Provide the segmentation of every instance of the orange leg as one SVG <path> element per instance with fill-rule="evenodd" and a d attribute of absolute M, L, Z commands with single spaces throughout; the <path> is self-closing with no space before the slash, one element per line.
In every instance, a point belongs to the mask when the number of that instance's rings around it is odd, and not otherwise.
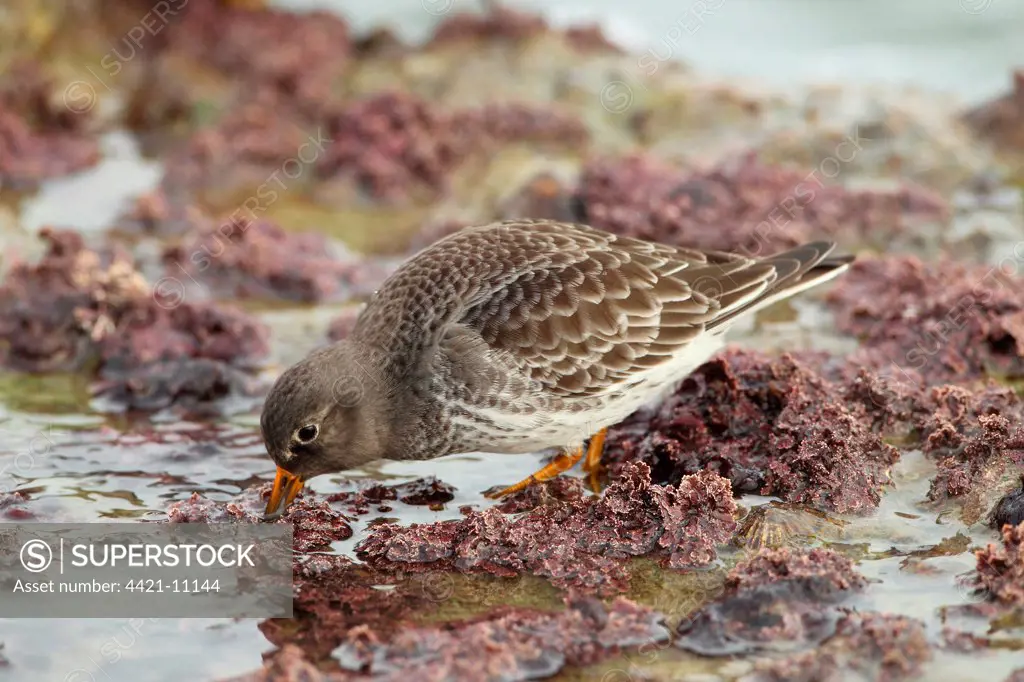
<path fill-rule="evenodd" d="M 607 432 L 607 428 L 603 428 L 591 438 L 587 451 L 583 466 L 583 471 L 589 474 L 589 481 L 593 492 L 600 493 L 601 490 L 599 478 L 600 470 L 600 461 L 602 456 L 604 444 Z"/>
<path fill-rule="evenodd" d="M 554 478 L 569 469 L 583 457 L 583 448 L 578 448 L 572 453 L 562 453 L 541 469 L 523 480 L 498 492 L 487 495 L 488 498 L 496 499 L 525 489 L 534 483 L 546 481 Z"/>

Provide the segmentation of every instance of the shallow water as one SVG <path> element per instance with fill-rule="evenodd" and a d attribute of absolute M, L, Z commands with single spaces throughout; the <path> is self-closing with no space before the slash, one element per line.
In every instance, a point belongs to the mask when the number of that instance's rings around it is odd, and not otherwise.
<path fill-rule="evenodd" d="M 9 381 L 1 394 L 5 444 L 24 444 L 14 453 L 13 487 L 32 493 L 35 511 L 55 520 L 161 520 L 168 504 L 199 492 L 212 499 L 227 500 L 258 480 L 269 480 L 272 472 L 258 436 L 255 414 L 245 414 L 216 426 L 194 423 L 132 424 L 88 413 L 64 384 L 54 379 L 45 386 L 36 381 Z M 253 621 L 146 619 L 0 621 L 0 636 L 13 666 L 0 679 L 81 680 L 166 680 L 172 675 L 188 679 L 214 679 L 259 668 L 261 653 L 272 649 Z M 849 517 L 842 545 L 860 547 L 860 569 L 873 583 L 855 605 L 863 609 L 901 613 L 922 619 L 936 639 L 941 631 L 940 607 L 962 605 L 973 598 L 958 587 L 956 577 L 974 566 L 971 553 L 920 560 L 932 570 L 927 574 L 900 569 L 906 554 L 928 549 L 959 533 L 966 533 L 975 547 L 994 539 L 986 528 L 965 529 L 955 520 L 938 521 L 938 512 L 921 507 L 934 466 L 922 456 L 908 453 L 894 471 L 895 488 L 886 495 L 878 511 L 867 518 Z M 396 483 L 431 474 L 457 487 L 455 497 L 442 512 L 395 502 L 386 516 L 407 523 L 459 518 L 459 506 L 490 504 L 480 493 L 498 482 L 513 482 L 535 470 L 542 457 L 469 454 L 425 462 L 384 462 L 355 474 Z M 974 657 L 943 655 L 928 665 L 928 679 L 999 680 L 1019 664 L 1020 651 L 1007 650 L 989 654 L 982 668 Z M 702 671 L 729 679 L 745 670 L 734 661 L 703 659 L 670 648 L 642 660 L 642 669 L 671 675 Z M 436 617 L 460 615 L 493 604 L 494 592 L 485 598 L 479 581 L 456 575 L 445 589 Z M 681 597 L 679 581 L 657 572 L 631 595 L 669 613 Z M 501 602 L 555 605 L 556 594 L 541 581 L 529 578 L 502 585 Z M 763 325 L 757 346 L 767 337 L 776 348 L 806 345 L 807 325 L 795 321 Z M 598 679 L 630 664 L 628 659 L 614 659 L 579 673 L 581 679 Z M 374 515 L 354 521 L 355 536 L 333 548 L 349 555 Z M 342 488 L 327 476 L 311 486 L 321 494 Z M 988 624 L 982 620 L 958 625 L 983 635 Z M 823 316 L 806 302 L 796 320 Z M 725 549 L 721 558 L 728 564 L 739 558 L 739 551 Z M 768 499 L 748 495 L 739 501 L 746 507 Z M 1024 632 L 1006 635 L 1024 647 Z M 28 391 L 36 396 L 30 403 L 18 398 Z"/>
<path fill-rule="evenodd" d="M 50 520 L 161 520 L 168 505 L 197 491 L 213 499 L 228 499 L 256 482 L 270 479 L 273 471 L 258 438 L 257 413 L 249 409 L 216 425 L 165 420 L 132 423 L 93 411 L 83 378 L 59 376 L 40 378 L 0 375 L 0 487 L 30 492 L 33 510 Z M 915 83 L 974 99 L 1004 89 L 1019 33 L 1024 23 L 1024 4 L 996 0 L 981 14 L 966 14 L 959 2 L 880 3 L 727 0 L 676 53 L 706 71 L 769 79 L 785 87 L 808 80 L 847 79 Z M 261 666 L 261 654 L 272 648 L 253 622 L 216 619 L 0 620 L 0 641 L 12 666 L 0 669 L 0 680 L 122 680 L 211 679 L 243 673 Z M 970 602 L 955 577 L 974 566 L 970 552 L 932 558 L 906 557 L 962 533 L 973 548 L 994 540 L 994 533 L 982 527 L 965 528 L 952 517 L 921 505 L 933 467 L 921 456 L 905 455 L 894 472 L 895 484 L 876 513 L 865 519 L 850 518 L 843 544 L 857 547 L 863 556 L 859 569 L 874 581 L 856 605 L 924 619 L 935 640 L 942 627 L 940 608 Z M 104 229 L 131 199 L 159 181 L 159 165 L 141 158 L 131 139 L 119 133 L 106 138 L 108 160 L 96 169 L 48 184 L 39 194 L 16 201 L 17 224 L 0 223 L 0 245 L 5 253 L 38 249 L 31 236 L 44 224 L 69 224 L 86 231 Z M 541 455 L 516 457 L 475 454 L 424 462 L 386 463 L 355 474 L 400 481 L 431 474 L 457 487 L 456 498 L 440 512 L 395 502 L 388 515 L 406 523 L 459 517 L 459 506 L 489 504 L 480 493 L 498 482 L 514 482 L 536 469 Z M 813 301 L 801 301 L 770 311 L 755 340 L 738 334 L 739 343 L 760 349 L 825 348 L 842 353 L 853 342 L 829 335 L 827 318 Z M 641 49 L 658 45 L 667 24 L 683 12 L 666 3 L 641 4 L 624 20 L 615 3 L 594 2 L 584 12 L 565 2 L 549 6 L 554 17 L 608 16 L 613 34 Z M 273 374 L 321 342 L 325 326 L 338 309 L 269 309 L 260 314 L 273 328 Z M 927 665 L 925 679 L 1000 680 L 1021 663 L 1021 653 L 1009 648 L 978 658 L 943 653 Z M 701 659 L 670 648 L 643 662 L 642 668 L 674 680 L 703 671 L 731 680 L 744 672 L 743 662 Z M 378 3 L 357 15 L 362 23 L 399 15 L 411 35 L 429 25 L 431 17 L 418 2 Z M 680 578 L 657 574 L 634 598 L 660 606 L 674 601 Z M 596 679 L 641 663 L 626 656 L 585 671 L 566 671 L 562 679 Z M 455 616 L 474 606 L 473 581 L 456 576 L 448 607 Z M 506 587 L 526 601 L 553 603 L 554 594 L 538 581 L 524 579 Z M 354 522 L 355 536 L 333 548 L 350 554 L 372 516 Z M 1021 228 L 1019 199 L 1003 213 L 1010 235 Z M 331 492 L 339 485 L 328 477 L 312 484 L 317 492 Z M 996 635 L 1024 647 L 1021 629 Z M 982 621 L 957 624 L 983 634 L 989 625 Z M 335 4 L 296 1 L 281 4 L 296 6 Z M 740 503 L 749 506 L 765 500 L 747 496 Z M 733 562 L 738 552 L 725 551 L 722 561 Z M 906 570 L 905 561 L 931 571 Z M 732 37 L 745 36 L 740 47 Z"/>

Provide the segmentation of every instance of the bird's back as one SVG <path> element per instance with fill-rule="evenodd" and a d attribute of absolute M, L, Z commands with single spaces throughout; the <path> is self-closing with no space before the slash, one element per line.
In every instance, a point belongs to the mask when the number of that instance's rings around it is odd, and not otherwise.
<path fill-rule="evenodd" d="M 554 422 L 617 420 L 627 415 L 644 394 L 682 377 L 718 349 L 719 341 L 712 342 L 736 317 L 839 274 L 850 260 L 827 259 L 832 243 L 812 243 L 767 259 L 681 248 L 622 237 L 581 225 L 542 221 L 509 221 L 462 230 L 431 245 L 405 263 L 384 283 L 357 321 L 352 337 L 387 354 L 398 371 L 430 374 L 433 388 L 455 422 L 482 425 L 488 433 L 522 441 L 524 429 L 536 431 L 536 438 L 548 438 Z"/>

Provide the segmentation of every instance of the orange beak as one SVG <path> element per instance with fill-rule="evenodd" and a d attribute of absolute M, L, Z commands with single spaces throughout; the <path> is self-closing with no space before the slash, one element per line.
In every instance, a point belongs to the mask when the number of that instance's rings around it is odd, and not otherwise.
<path fill-rule="evenodd" d="M 281 516 L 292 502 L 302 488 L 304 483 L 299 477 L 278 467 L 272 491 L 266 508 L 264 520 L 273 520 Z"/>

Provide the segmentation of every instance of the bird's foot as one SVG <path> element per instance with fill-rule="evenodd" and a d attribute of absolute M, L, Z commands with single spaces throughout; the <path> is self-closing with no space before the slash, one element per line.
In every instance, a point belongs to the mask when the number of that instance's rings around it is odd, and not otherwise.
<path fill-rule="evenodd" d="M 513 485 L 493 493 L 487 493 L 486 497 L 493 499 L 498 499 L 519 491 L 523 490 L 536 483 L 551 480 L 569 469 L 579 461 L 584 455 L 582 447 L 577 449 L 570 453 L 562 453 L 540 470 Z M 583 471 L 588 474 L 588 480 L 592 491 L 596 494 L 601 493 L 600 474 L 601 469 L 600 465 L 607 429 L 603 428 L 595 434 L 590 440 L 583 465 Z"/>
<path fill-rule="evenodd" d="M 588 478 L 591 489 L 595 494 L 601 493 L 600 474 L 600 463 L 607 432 L 607 428 L 603 428 L 594 435 L 591 439 L 587 449 L 586 457 L 583 464 L 583 471 L 589 475 Z"/>
<path fill-rule="evenodd" d="M 486 497 L 493 499 L 498 499 L 525 489 L 534 484 L 553 479 L 576 464 L 584 455 L 581 447 L 570 453 L 562 453 L 541 469 L 513 485 L 494 493 L 487 493 Z"/>

